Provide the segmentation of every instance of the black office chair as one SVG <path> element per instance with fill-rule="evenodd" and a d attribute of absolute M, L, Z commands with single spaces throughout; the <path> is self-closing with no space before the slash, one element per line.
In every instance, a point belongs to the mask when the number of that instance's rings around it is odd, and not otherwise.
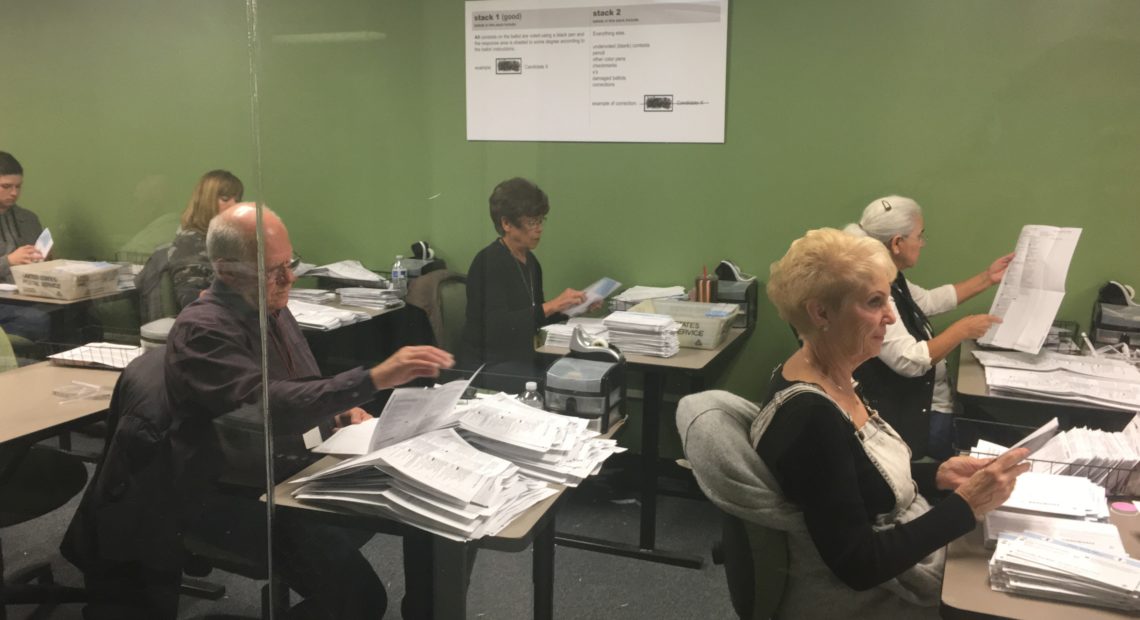
<path fill-rule="evenodd" d="M 267 561 L 243 559 L 199 543 L 181 530 L 181 489 L 175 487 L 175 470 L 170 441 L 171 414 L 165 388 L 163 362 L 165 345 L 145 353 L 126 368 L 117 383 L 111 400 L 107 439 L 91 483 L 70 526 L 61 550 L 87 577 L 93 606 L 101 617 L 173 615 L 177 605 L 177 573 L 184 570 L 192 576 L 204 576 L 215 568 L 260 581 L 268 578 Z M 216 600 L 225 595 L 225 588 L 190 578 L 183 583 L 182 593 Z M 268 593 L 262 613 L 268 617 Z"/>
<path fill-rule="evenodd" d="M 81 460 L 75 456 L 44 446 L 13 443 L 0 445 L 0 529 L 23 523 L 47 514 L 65 504 L 82 490 L 87 480 L 87 471 Z M 56 584 L 50 564 L 46 562 L 38 563 L 9 575 L 5 573 L 2 541 L 0 541 L 0 620 L 7 619 L 7 606 L 28 604 L 45 605 L 80 602 L 86 600 L 85 589 Z"/>
<path fill-rule="evenodd" d="M 784 533 L 747 522 L 723 512 L 722 538 L 713 548 L 713 563 L 724 565 L 726 579 L 733 608 L 741 620 L 765 620 L 772 617 L 778 608 L 787 576 L 787 545 Z"/>

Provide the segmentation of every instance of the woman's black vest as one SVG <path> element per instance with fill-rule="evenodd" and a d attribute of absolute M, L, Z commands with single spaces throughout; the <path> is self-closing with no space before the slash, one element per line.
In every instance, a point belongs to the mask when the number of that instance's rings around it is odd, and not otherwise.
<path fill-rule="evenodd" d="M 869 360 L 856 369 L 854 376 L 861 386 L 864 396 L 870 404 L 900 435 L 911 449 L 913 459 L 919 459 L 927 453 L 929 438 L 929 416 L 933 395 L 935 370 L 933 366 L 926 374 L 913 378 L 900 376 L 877 357 Z M 912 297 L 905 277 L 901 271 L 891 286 L 892 296 L 899 314 L 898 318 L 914 338 L 921 341 L 929 340 L 929 322 L 925 314 Z"/>

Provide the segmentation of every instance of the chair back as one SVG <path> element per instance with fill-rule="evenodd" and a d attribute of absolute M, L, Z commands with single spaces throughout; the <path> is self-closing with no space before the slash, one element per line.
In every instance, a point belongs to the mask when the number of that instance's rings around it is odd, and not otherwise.
<path fill-rule="evenodd" d="M 763 515 L 765 508 L 779 504 L 784 499 L 763 481 L 761 471 L 766 471 L 766 467 L 751 444 L 749 434 L 751 423 L 759 413 L 759 407 L 743 398 L 722 391 L 710 391 L 684 397 L 677 406 L 677 424 L 686 457 L 702 490 L 716 506 L 725 512 L 722 540 L 727 581 L 734 609 L 743 620 L 769 618 L 778 610 L 787 579 L 788 565 L 787 539 L 784 531 L 764 526 L 754 521 L 772 517 Z"/>
<path fill-rule="evenodd" d="M 143 269 L 136 277 L 135 281 L 140 301 L 139 306 L 140 324 L 146 324 L 163 317 L 172 317 L 178 315 L 178 305 L 174 290 L 173 280 L 168 268 L 168 260 L 171 244 L 167 243 L 157 247 L 145 264 Z"/>
<path fill-rule="evenodd" d="M 454 274 L 441 281 L 439 288 L 439 303 L 442 321 L 442 334 L 436 334 L 440 347 L 453 354 L 458 353 L 466 320 L 467 295 L 466 290 L 466 276 L 459 274 Z"/>

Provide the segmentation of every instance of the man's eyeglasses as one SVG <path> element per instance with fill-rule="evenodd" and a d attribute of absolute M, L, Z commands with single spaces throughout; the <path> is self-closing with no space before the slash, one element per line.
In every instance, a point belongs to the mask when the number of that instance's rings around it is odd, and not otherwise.
<path fill-rule="evenodd" d="M 267 274 L 269 281 L 275 281 L 282 282 L 287 281 L 291 272 L 295 271 L 297 267 L 301 264 L 302 260 L 299 255 L 294 254 L 291 259 L 287 262 L 272 268 L 267 269 Z"/>

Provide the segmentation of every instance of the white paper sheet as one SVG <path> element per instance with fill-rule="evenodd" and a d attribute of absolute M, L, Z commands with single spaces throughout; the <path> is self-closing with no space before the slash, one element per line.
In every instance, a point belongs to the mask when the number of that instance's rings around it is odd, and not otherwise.
<path fill-rule="evenodd" d="M 1025 225 L 1016 244 L 1015 256 L 1004 275 L 989 313 L 1001 317 L 1003 322 L 993 326 L 978 342 L 985 345 L 1034 353 L 1039 351 L 1044 342 L 1064 296 L 1067 272 L 1081 232 L 1080 228 L 1059 228 L 1051 226 Z"/>

